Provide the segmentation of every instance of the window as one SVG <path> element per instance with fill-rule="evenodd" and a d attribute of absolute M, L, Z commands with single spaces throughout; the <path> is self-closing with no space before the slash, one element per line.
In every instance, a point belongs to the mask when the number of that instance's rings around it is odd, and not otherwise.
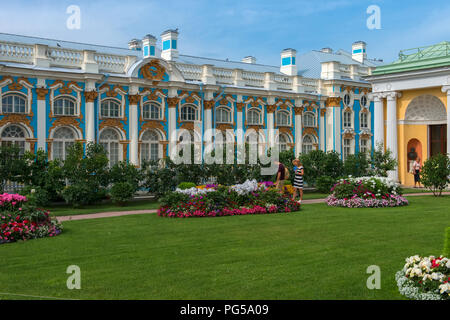
<path fill-rule="evenodd" d="M 280 134 L 278 137 L 279 150 L 282 152 L 288 150 L 288 146 L 289 138 L 284 134 Z"/>
<path fill-rule="evenodd" d="M 2 140 L 2 146 L 7 146 L 14 145 L 18 147 L 20 151 L 20 154 L 23 155 L 25 151 L 25 134 L 24 130 L 20 127 L 16 125 L 10 125 L 4 129 L 1 136 Z"/>
<path fill-rule="evenodd" d="M 181 120 L 184 121 L 195 121 L 197 118 L 197 110 L 195 106 L 191 105 L 184 105 L 181 109 Z"/>
<path fill-rule="evenodd" d="M 307 153 L 311 152 L 313 150 L 314 140 L 310 135 L 306 135 L 303 137 L 303 141 L 302 152 L 306 154 Z"/>
<path fill-rule="evenodd" d="M 346 128 L 351 128 L 352 126 L 352 112 L 348 111 L 344 111 L 343 116 L 344 116 L 343 123 L 343 127 Z"/>
<path fill-rule="evenodd" d="M 347 160 L 346 159 L 351 153 L 351 139 L 344 139 L 343 148 L 343 160 Z"/>
<path fill-rule="evenodd" d="M 260 113 L 258 110 L 254 109 L 250 109 L 247 113 L 247 124 L 250 125 L 259 125 L 261 122 L 261 118 Z"/>
<path fill-rule="evenodd" d="M 104 148 L 107 153 L 109 161 L 109 165 L 112 166 L 118 162 L 119 160 L 119 136 L 115 130 L 111 129 L 106 129 L 101 132 L 100 137 L 100 143 Z"/>
<path fill-rule="evenodd" d="M 180 135 L 179 136 L 179 142 L 181 143 L 190 144 L 195 142 L 194 133 L 193 131 L 189 130 L 182 130 Z"/>
<path fill-rule="evenodd" d="M 117 118 L 121 117 L 121 107 L 119 103 L 117 101 L 109 99 L 110 100 L 106 100 L 102 101 L 101 106 L 101 117 Z"/>
<path fill-rule="evenodd" d="M 351 98 L 349 94 L 345 94 L 344 97 L 344 99 L 343 100 L 345 105 L 348 106 L 349 106 L 351 102 Z"/>
<path fill-rule="evenodd" d="M 154 103 L 147 103 L 143 105 L 143 118 L 149 120 L 158 120 L 162 119 L 162 109 L 158 104 Z"/>
<path fill-rule="evenodd" d="M 152 130 L 151 131 L 147 131 L 143 134 L 142 138 L 141 151 L 141 162 L 148 161 L 154 161 L 159 159 L 159 134 Z"/>
<path fill-rule="evenodd" d="M 76 110 L 75 106 L 75 102 L 73 99 L 67 98 L 56 98 L 54 102 L 54 109 L 53 111 L 54 115 L 66 115 L 71 116 L 75 115 L 75 110 Z"/>
<path fill-rule="evenodd" d="M 307 112 L 303 115 L 304 127 L 315 127 L 315 117 L 314 113 L 310 112 Z"/>
<path fill-rule="evenodd" d="M 368 129 L 369 125 L 368 127 L 368 113 L 364 112 L 363 111 L 360 115 L 360 128 L 363 129 Z"/>
<path fill-rule="evenodd" d="M 226 108 L 221 107 L 216 110 L 216 122 L 219 123 L 231 123 L 231 112 L 230 110 Z"/>
<path fill-rule="evenodd" d="M 289 126 L 290 124 L 290 120 L 289 113 L 285 111 L 278 111 L 276 114 L 276 124 L 279 126 Z"/>
<path fill-rule="evenodd" d="M 360 102 L 360 103 L 362 107 L 366 107 L 367 103 L 367 98 L 365 95 L 361 97 Z"/>
<path fill-rule="evenodd" d="M 14 94 L 10 94 L 5 96 L 2 98 L 2 113 L 26 113 L 26 99 L 20 95 Z"/>
<path fill-rule="evenodd" d="M 65 127 L 61 127 L 56 130 L 53 136 L 53 158 L 56 159 L 65 160 L 69 149 L 74 143 L 75 139 L 75 135 L 72 129 Z"/>
<path fill-rule="evenodd" d="M 365 153 L 369 151 L 369 140 L 367 139 L 360 139 L 360 151 L 361 153 Z"/>

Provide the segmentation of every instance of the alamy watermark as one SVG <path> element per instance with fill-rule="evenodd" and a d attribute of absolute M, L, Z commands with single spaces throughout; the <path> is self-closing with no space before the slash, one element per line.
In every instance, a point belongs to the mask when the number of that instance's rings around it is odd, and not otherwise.
<path fill-rule="evenodd" d="M 77 289 L 81 289 L 81 271 L 79 266 L 75 265 L 71 265 L 67 267 L 66 272 L 68 274 L 70 274 L 66 282 L 67 288 L 70 290 Z"/>
<path fill-rule="evenodd" d="M 376 289 L 381 289 L 381 270 L 379 266 L 375 265 L 372 265 L 367 268 L 366 272 L 367 274 L 371 274 L 367 279 L 366 284 L 367 288 L 371 290 Z"/>
<path fill-rule="evenodd" d="M 381 10 L 379 6 L 377 5 L 371 5 L 367 8 L 366 13 L 370 15 L 369 16 L 366 21 L 366 25 L 369 30 L 372 30 L 377 29 L 377 30 L 381 29 Z"/>
<path fill-rule="evenodd" d="M 66 21 L 66 27 L 70 30 L 77 30 L 81 29 L 81 10 L 79 6 L 77 5 L 71 5 L 67 7 L 66 12 L 69 16 Z"/>

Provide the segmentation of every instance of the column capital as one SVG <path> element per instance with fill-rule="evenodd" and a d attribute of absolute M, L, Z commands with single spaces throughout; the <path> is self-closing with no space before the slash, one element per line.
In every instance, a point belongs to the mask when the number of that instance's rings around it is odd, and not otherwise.
<path fill-rule="evenodd" d="M 401 92 L 397 92 L 394 91 L 390 92 L 386 92 L 384 95 L 387 99 L 388 100 L 392 101 L 398 99 L 396 98 L 401 98 L 402 95 Z"/>
<path fill-rule="evenodd" d="M 243 108 L 245 107 L 245 103 L 241 102 L 237 102 L 236 105 L 237 110 L 238 112 L 242 112 Z"/>
<path fill-rule="evenodd" d="M 340 107 L 340 103 L 342 99 L 341 97 L 328 97 L 326 101 L 326 107 Z"/>
<path fill-rule="evenodd" d="M 178 97 L 170 97 L 168 98 L 167 99 L 168 107 L 171 108 L 176 108 L 176 107 L 178 104 L 180 100 Z"/>
<path fill-rule="evenodd" d="M 295 115 L 301 115 L 303 113 L 304 109 L 304 107 L 294 107 L 294 111 Z"/>
<path fill-rule="evenodd" d="M 130 94 L 129 93 L 128 98 L 130 105 L 137 105 L 141 97 L 139 94 Z"/>
<path fill-rule="evenodd" d="M 84 94 L 86 102 L 94 102 L 95 100 L 98 96 L 98 95 L 97 91 L 85 91 Z"/>
<path fill-rule="evenodd" d="M 214 107 L 215 103 L 215 100 L 214 99 L 210 100 L 204 101 L 204 109 L 206 110 L 210 110 Z"/>
<path fill-rule="evenodd" d="M 47 93 L 48 95 L 49 90 L 44 88 L 36 88 L 35 90 L 37 95 L 37 99 L 40 100 L 45 100 L 46 98 Z"/>
<path fill-rule="evenodd" d="M 272 105 L 268 105 L 266 106 L 267 112 L 268 113 L 274 113 L 277 107 L 278 106 L 274 104 Z"/>
<path fill-rule="evenodd" d="M 444 85 L 441 89 L 441 90 L 443 93 L 447 93 L 447 95 L 450 95 L 450 85 Z"/>

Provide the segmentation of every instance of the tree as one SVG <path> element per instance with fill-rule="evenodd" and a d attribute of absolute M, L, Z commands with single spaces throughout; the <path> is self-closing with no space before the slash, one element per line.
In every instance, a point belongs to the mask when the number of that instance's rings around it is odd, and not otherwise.
<path fill-rule="evenodd" d="M 9 181 L 20 182 L 23 173 L 27 166 L 25 159 L 20 153 L 20 149 L 15 145 L 11 145 L 9 146 L 0 146 L 0 193 L 3 193 L 7 182 Z"/>
<path fill-rule="evenodd" d="M 361 153 L 360 151 L 360 153 L 348 155 L 343 165 L 344 167 L 344 174 L 348 176 L 350 175 L 354 177 L 358 177 L 367 176 L 369 171 L 369 162 L 366 153 Z"/>
<path fill-rule="evenodd" d="M 314 150 L 306 154 L 300 154 L 299 158 L 304 168 L 304 180 L 310 185 L 316 185 L 318 178 L 322 176 L 327 176 L 336 179 L 343 175 L 343 164 L 338 153 L 334 152 L 335 151 L 325 153 L 324 151 L 320 150 Z"/>
<path fill-rule="evenodd" d="M 397 160 L 393 158 L 392 153 L 390 149 L 383 150 L 383 144 L 379 143 L 376 147 L 376 150 L 373 152 L 370 163 L 372 167 L 373 175 L 377 176 L 388 177 L 388 171 L 395 170 L 398 164 Z"/>
<path fill-rule="evenodd" d="M 447 186 L 450 181 L 450 160 L 448 156 L 443 154 L 438 154 L 428 159 L 424 164 L 422 170 L 420 174 L 422 184 L 433 192 L 434 196 L 441 196 L 442 192 Z"/>

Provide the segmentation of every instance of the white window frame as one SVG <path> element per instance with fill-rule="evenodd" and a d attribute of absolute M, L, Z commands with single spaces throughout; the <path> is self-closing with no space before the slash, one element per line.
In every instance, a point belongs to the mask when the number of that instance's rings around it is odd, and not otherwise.
<path fill-rule="evenodd" d="M 29 112 L 28 101 L 28 97 L 22 93 L 13 91 L 9 91 L 11 92 L 6 92 L 5 94 L 1 95 L 1 106 L 0 113 L 3 114 L 28 114 Z M 16 96 L 24 100 L 25 102 L 25 111 L 23 112 L 16 112 L 14 109 L 14 100 L 13 103 L 13 111 L 11 112 L 4 112 L 3 109 L 4 108 L 3 99 L 10 97 L 11 95 L 12 97 Z"/>
<path fill-rule="evenodd" d="M 66 159 L 67 155 L 67 150 L 71 145 L 75 144 L 77 137 L 77 133 L 74 129 L 69 126 L 62 126 L 55 128 L 52 135 L 53 139 L 52 144 L 52 158 L 53 160 L 58 159 L 54 156 L 56 155 L 55 148 L 56 143 L 61 142 L 63 143 L 63 147 L 62 149 L 63 157 L 61 158 L 57 158 L 63 161 Z M 55 138 L 55 135 L 58 131 L 64 129 L 62 128 L 66 128 L 72 131 L 73 135 L 73 139 L 72 140 L 66 139 Z M 70 144 L 69 146 L 67 145 Z"/>
<path fill-rule="evenodd" d="M 349 155 L 351 155 L 355 153 L 355 139 L 353 138 L 342 138 L 342 158 L 344 162 L 348 156 Z M 349 145 L 348 146 L 346 145 L 346 141 L 349 141 Z M 346 149 L 347 147 L 349 148 L 347 154 Z"/>
<path fill-rule="evenodd" d="M 344 109 L 342 113 L 342 123 L 343 129 L 350 129 L 354 128 L 354 113 L 351 109 L 350 111 L 345 109 Z M 346 123 L 346 114 L 349 114 L 350 118 L 350 126 L 347 126 Z"/>
<path fill-rule="evenodd" d="M 161 137 L 158 131 L 150 129 L 144 132 L 141 137 L 141 141 L 140 160 L 142 164 L 144 160 L 160 160 L 162 157 L 162 152 Z M 152 133 L 156 135 L 157 139 L 155 140 L 144 140 L 146 134 L 149 134 L 147 133 Z M 151 149 L 155 147 L 156 144 L 157 152 L 156 159 L 152 159 L 152 157 L 153 153 Z M 144 157 L 144 154 L 145 156 L 148 150 L 149 157 Z"/>
<path fill-rule="evenodd" d="M 251 107 L 253 108 L 249 108 L 246 113 L 246 119 L 247 125 L 263 125 L 262 117 L 262 113 L 261 110 L 255 107 Z M 249 122 L 250 117 L 249 116 L 250 113 L 252 113 L 254 112 L 258 114 L 258 121 L 257 123 L 251 122 Z"/>
<path fill-rule="evenodd" d="M 313 128 L 317 127 L 316 115 L 315 113 L 311 111 L 306 111 L 308 112 L 304 112 L 302 117 L 303 117 L 302 121 L 303 127 L 313 127 Z M 306 118 L 308 117 L 312 118 L 313 122 L 313 125 L 307 124 Z"/>
<path fill-rule="evenodd" d="M 302 137 L 302 153 L 306 154 L 314 150 L 314 144 L 316 144 L 317 143 L 315 138 L 314 136 L 310 134 L 307 134 Z M 309 138 L 311 139 L 311 143 L 307 142 L 306 144 L 305 139 L 305 138 Z M 310 148 L 310 150 L 306 150 L 306 148 Z"/>
<path fill-rule="evenodd" d="M 199 119 L 199 113 L 198 108 L 195 104 L 189 103 L 185 103 L 187 104 L 183 104 L 180 108 L 179 114 L 179 118 L 181 122 L 191 122 L 198 121 Z M 194 109 L 194 119 L 183 119 L 183 109 L 185 108 L 190 108 Z"/>
<path fill-rule="evenodd" d="M 275 114 L 275 122 L 277 126 L 291 126 L 291 116 L 289 111 L 285 110 L 277 110 Z M 279 122 L 279 115 L 281 114 L 285 114 L 287 118 L 287 124 L 283 124 Z"/>
<path fill-rule="evenodd" d="M 215 118 L 216 123 L 222 123 L 229 124 L 233 122 L 233 117 L 232 110 L 227 106 L 220 105 L 222 106 L 218 106 L 215 111 L 216 111 Z M 219 121 L 217 117 L 219 111 L 220 111 L 223 110 L 227 112 L 229 116 L 229 119 L 226 121 Z"/>
<path fill-rule="evenodd" d="M 120 138 L 121 138 L 121 134 L 116 130 L 110 127 L 106 127 L 100 132 L 99 137 L 99 142 L 104 148 L 107 153 L 108 161 L 108 165 L 111 167 L 122 160 L 123 154 L 120 149 L 121 149 Z M 116 134 L 117 139 L 102 139 L 102 134 L 103 134 L 107 131 L 111 131 L 115 133 L 113 134 Z M 117 144 L 117 160 L 113 162 L 111 159 L 112 154 L 111 152 L 111 148 L 113 144 Z"/>
<path fill-rule="evenodd" d="M 102 99 L 100 103 L 100 118 L 111 118 L 118 119 L 123 118 L 123 109 L 121 101 L 117 99 L 113 98 L 105 98 L 107 99 Z M 111 105 L 109 104 L 108 107 L 108 115 L 103 115 L 102 110 L 103 112 L 103 105 L 104 103 L 113 103 L 117 104 L 119 108 L 118 111 L 118 116 L 111 115 Z"/>
<path fill-rule="evenodd" d="M 14 123 L 10 123 L 3 128 L 0 135 L 0 141 L 1 141 L 0 145 L 4 146 L 7 145 L 15 145 L 19 147 L 20 153 L 22 155 L 27 151 L 29 150 L 29 146 L 26 139 L 28 138 L 28 133 L 26 129 L 19 125 Z M 16 127 L 20 129 L 23 133 L 24 137 L 4 137 L 5 131 L 6 130 L 11 127 Z M 23 144 L 23 149 L 22 147 Z"/>
<path fill-rule="evenodd" d="M 163 108 L 159 102 L 151 100 L 147 101 L 142 105 L 142 119 L 147 120 L 163 120 Z M 149 108 L 148 112 L 150 116 L 152 114 L 151 109 L 152 105 L 157 107 L 159 109 L 159 113 L 158 118 L 147 117 L 145 116 L 146 112 L 145 109 L 147 107 Z"/>

